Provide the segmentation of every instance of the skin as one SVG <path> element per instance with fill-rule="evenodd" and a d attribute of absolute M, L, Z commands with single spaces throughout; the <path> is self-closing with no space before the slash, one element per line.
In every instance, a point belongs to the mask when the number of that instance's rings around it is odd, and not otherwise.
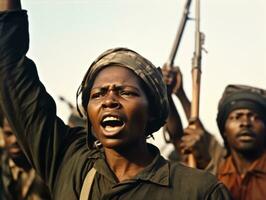
<path fill-rule="evenodd" d="M 18 144 L 17 141 L 16 137 L 13 133 L 10 126 L 9 125 L 8 121 L 5 118 L 4 120 L 3 127 L 4 139 L 5 143 L 5 147 L 8 153 L 11 157 L 11 158 L 15 158 L 21 155 L 22 153 L 21 149 L 20 149 Z"/>
<path fill-rule="evenodd" d="M 183 136 L 183 128 L 181 120 L 178 112 L 175 106 L 175 104 L 173 100 L 172 95 L 173 94 L 177 95 L 180 88 L 182 88 L 182 79 L 181 74 L 177 67 L 169 67 L 168 65 L 164 65 L 162 69 L 163 79 L 167 86 L 168 95 L 169 107 L 169 114 L 166 123 L 166 127 L 169 134 L 169 136 L 175 148 L 175 150 L 179 152 L 180 150 L 179 146 L 181 137 Z"/>
<path fill-rule="evenodd" d="M 265 146 L 265 140 L 266 128 L 264 123 L 259 115 L 255 112 L 249 109 L 238 109 L 231 112 L 228 117 L 225 124 L 225 132 L 224 134 L 233 158 L 240 174 L 245 174 L 247 170 L 254 160 L 255 160 L 263 154 Z"/>
<path fill-rule="evenodd" d="M 190 110 L 191 105 L 189 99 L 188 99 L 183 87 L 183 80 L 181 70 L 177 67 L 172 67 L 165 65 L 162 69 L 163 78 L 167 86 L 168 92 L 168 97 L 170 108 L 170 110 L 166 125 L 168 132 L 178 154 L 188 154 L 193 153 L 196 158 L 196 163 L 198 168 L 205 168 L 210 161 L 210 157 L 208 151 L 207 145 L 209 135 L 208 135 L 200 120 L 198 119 L 192 121 L 190 118 Z M 178 98 L 183 108 L 187 118 L 189 121 L 189 125 L 183 130 L 182 122 L 172 98 L 171 94 L 175 94 Z M 186 159 L 186 157 L 183 158 Z"/>
<path fill-rule="evenodd" d="M 17 9 L 21 9 L 21 5 L 20 0 L 0 0 L 0 11 L 13 10 Z"/>
<path fill-rule="evenodd" d="M 146 142 L 145 129 L 150 118 L 149 103 L 138 77 L 130 70 L 126 68 L 118 66 L 108 66 L 99 72 L 94 82 L 90 93 L 89 102 L 87 108 L 88 117 L 92 125 L 92 129 L 96 136 L 103 146 L 108 164 L 113 171 L 120 182 L 133 177 L 152 161 L 153 157 L 148 150 Z M 121 123 L 113 127 L 107 126 L 102 122 L 107 116 L 117 118 Z"/>
<path fill-rule="evenodd" d="M 6 118 L 5 117 L 3 124 L 3 137 L 4 135 L 5 148 L 9 156 L 16 164 L 18 166 L 22 168 L 27 171 L 27 169 L 28 171 L 31 167 L 20 147 L 17 142 L 17 139 L 12 130 Z"/>

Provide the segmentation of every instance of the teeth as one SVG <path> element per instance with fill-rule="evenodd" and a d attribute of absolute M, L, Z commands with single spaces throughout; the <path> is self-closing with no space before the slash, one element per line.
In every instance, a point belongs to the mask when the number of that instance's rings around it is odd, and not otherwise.
<path fill-rule="evenodd" d="M 104 118 L 103 122 L 111 121 L 118 120 L 120 120 L 118 118 L 111 116 L 107 116 L 109 117 Z"/>
<path fill-rule="evenodd" d="M 106 126 L 105 129 L 106 131 L 111 132 L 115 131 L 119 129 L 119 127 Z"/>
<path fill-rule="evenodd" d="M 104 129 L 109 132 L 114 132 L 120 129 L 124 124 L 123 120 L 118 117 L 112 116 L 107 116 L 102 120 L 101 124 Z"/>

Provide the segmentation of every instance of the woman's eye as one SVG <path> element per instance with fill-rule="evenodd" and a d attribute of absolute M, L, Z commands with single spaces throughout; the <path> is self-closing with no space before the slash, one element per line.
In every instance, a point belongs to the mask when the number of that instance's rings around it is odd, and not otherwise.
<path fill-rule="evenodd" d="M 92 93 L 90 96 L 91 99 L 95 99 L 99 98 L 103 96 L 103 93 L 101 92 L 94 92 L 96 93 Z"/>
<path fill-rule="evenodd" d="M 120 91 L 120 95 L 125 96 L 136 96 L 136 93 L 132 91 Z"/>

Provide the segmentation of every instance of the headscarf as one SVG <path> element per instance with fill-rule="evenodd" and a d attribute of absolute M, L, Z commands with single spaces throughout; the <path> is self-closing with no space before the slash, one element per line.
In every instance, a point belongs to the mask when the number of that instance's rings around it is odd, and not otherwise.
<path fill-rule="evenodd" d="M 156 68 L 151 62 L 139 54 L 132 50 L 125 48 L 115 48 L 106 51 L 102 54 L 93 62 L 85 75 L 77 94 L 82 93 L 82 105 L 85 112 L 89 101 L 89 94 L 92 87 L 94 81 L 100 70 L 104 68 L 112 65 L 116 65 L 127 68 L 131 70 L 142 80 L 144 84 L 147 89 L 145 92 L 152 110 L 153 112 L 153 121 L 147 125 L 147 129 L 146 134 L 147 136 L 160 129 L 164 125 L 168 115 L 168 111 L 169 107 L 167 95 L 166 86 L 163 80 L 162 75 L 160 68 Z M 88 119 L 88 131 L 91 125 Z"/>

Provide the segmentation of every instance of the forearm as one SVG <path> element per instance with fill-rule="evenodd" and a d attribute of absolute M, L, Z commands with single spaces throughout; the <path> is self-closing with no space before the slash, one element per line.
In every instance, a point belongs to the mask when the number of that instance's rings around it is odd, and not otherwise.
<path fill-rule="evenodd" d="M 183 128 L 181 120 L 178 112 L 171 96 L 169 96 L 169 107 L 170 105 L 169 114 L 167 120 L 166 125 L 168 132 L 170 135 L 171 139 L 175 141 L 180 139 L 183 135 Z"/>
<path fill-rule="evenodd" d="M 16 10 L 20 10 L 21 8 L 21 4 L 20 0 L 0 0 L 0 11 Z"/>
<path fill-rule="evenodd" d="M 181 104 L 183 108 L 185 113 L 188 120 L 190 119 L 191 109 L 191 103 L 186 94 L 184 90 L 180 90 L 178 94 L 176 94 L 178 98 L 179 99 Z"/>

